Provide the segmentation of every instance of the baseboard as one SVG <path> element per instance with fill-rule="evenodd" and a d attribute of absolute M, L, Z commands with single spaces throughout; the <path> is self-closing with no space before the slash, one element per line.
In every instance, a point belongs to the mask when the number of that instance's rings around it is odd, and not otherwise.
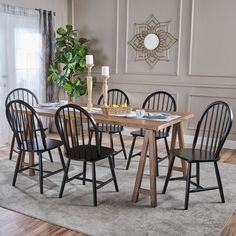
<path fill-rule="evenodd" d="M 224 143 L 224 148 L 233 149 L 235 149 L 236 145 L 236 141 L 232 140 L 226 140 L 225 145 Z M 184 135 L 184 140 L 186 144 L 192 144 L 193 140 L 193 136 L 191 135 Z M 124 128 L 124 130 L 123 134 L 128 135 L 130 135 L 130 131 L 131 132 L 135 130 L 136 130 L 138 129 Z"/>

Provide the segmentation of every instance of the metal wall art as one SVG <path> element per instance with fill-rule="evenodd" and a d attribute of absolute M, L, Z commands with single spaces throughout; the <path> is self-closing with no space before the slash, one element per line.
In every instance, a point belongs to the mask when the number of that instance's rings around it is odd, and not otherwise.
<path fill-rule="evenodd" d="M 129 43 L 136 52 L 135 61 L 145 61 L 153 68 L 158 61 L 169 61 L 169 50 L 171 47 L 177 40 L 173 35 L 169 33 L 170 22 L 159 22 L 152 14 L 145 24 L 135 24 L 135 34 Z"/>

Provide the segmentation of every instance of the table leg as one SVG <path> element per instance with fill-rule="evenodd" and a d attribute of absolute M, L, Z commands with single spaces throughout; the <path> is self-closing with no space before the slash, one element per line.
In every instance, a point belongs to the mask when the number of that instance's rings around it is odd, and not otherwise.
<path fill-rule="evenodd" d="M 19 157 L 17 158 L 20 158 L 20 169 L 24 168 L 24 162 L 25 156 L 25 152 L 22 151 Z"/>
<path fill-rule="evenodd" d="M 139 193 L 146 194 L 144 195 L 149 195 L 151 200 L 151 205 L 152 207 L 156 207 L 157 203 L 156 192 L 156 170 L 157 172 L 156 164 L 157 166 L 156 157 L 156 146 L 155 135 L 155 131 L 150 130 L 146 130 L 140 158 L 136 179 L 133 193 L 132 202 L 137 202 L 138 200 Z M 147 154 L 148 148 L 149 150 L 149 160 L 150 180 L 150 190 L 141 188 L 141 184 L 143 176 Z"/>
<path fill-rule="evenodd" d="M 145 162 L 146 162 L 148 146 L 149 138 L 146 132 L 146 135 L 145 135 L 142 147 L 141 155 L 140 157 L 138 169 L 136 177 L 134 189 L 133 193 L 132 202 L 137 202 L 138 200 L 139 192 L 141 185 L 143 174 L 145 166 Z"/>
<path fill-rule="evenodd" d="M 157 157 L 156 155 L 157 151 L 157 147 L 155 137 L 155 132 L 151 131 L 149 131 L 149 161 L 150 179 L 150 193 L 151 205 L 152 207 L 156 207 L 157 203 L 156 183 L 157 169 Z"/>
<path fill-rule="evenodd" d="M 34 164 L 34 152 L 29 152 L 29 166 L 35 165 Z M 35 171 L 33 169 L 29 169 L 29 176 L 34 176 L 35 175 Z"/>
<path fill-rule="evenodd" d="M 178 123 L 174 125 L 173 126 L 171 142 L 171 149 L 174 149 L 176 146 L 176 139 L 178 135 L 179 148 L 184 148 L 184 137 L 182 123 Z M 173 166 L 173 170 L 179 171 L 183 173 L 183 176 L 187 176 L 187 163 L 183 160 L 181 160 L 181 163 L 182 167 Z"/>

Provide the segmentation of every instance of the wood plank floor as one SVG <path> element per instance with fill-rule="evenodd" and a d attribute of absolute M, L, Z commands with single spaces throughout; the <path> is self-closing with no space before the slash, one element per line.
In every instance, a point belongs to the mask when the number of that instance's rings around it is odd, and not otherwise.
<path fill-rule="evenodd" d="M 48 223 L 38 219 L 31 217 L 2 208 L 0 208 L 0 235 L 5 236 L 5 235 L 14 236 L 34 236 L 39 235 L 44 236 L 48 235 L 53 236 L 84 236 L 84 234 L 79 233 L 62 227 L 57 225 L 51 224 Z"/>
<path fill-rule="evenodd" d="M 220 236 L 235 236 L 236 234 L 236 210 L 231 217 L 229 219 L 225 225 L 225 226 Z"/>
<path fill-rule="evenodd" d="M 23 236 L 34 236 L 38 235 L 49 236 L 80 236 L 84 235 L 84 234 L 67 229 L 60 226 L 48 223 L 41 220 L 8 210 L 0 207 L 0 235 Z M 229 216 L 229 220 L 227 221 L 225 226 L 220 236 L 232 236 L 236 235 L 236 211 L 232 216 Z M 236 150 L 224 149 L 222 151 L 221 161 L 227 163 L 236 164 Z M 4 146 L 6 147 L 0 148 L 0 159 L 5 157 L 9 155 L 9 146 Z M 132 140 L 130 136 L 124 136 L 124 142 L 127 148 L 130 148 L 131 142 Z M 162 153 L 165 149 L 163 143 L 159 141 L 158 146 L 158 150 Z M 136 149 L 141 148 L 142 142 L 141 139 L 137 141 Z M 102 144 L 109 145 L 109 138 L 105 137 Z M 114 143 L 119 145 L 119 140 L 118 136 L 114 136 Z M 51 136 L 55 138 L 55 134 Z"/>

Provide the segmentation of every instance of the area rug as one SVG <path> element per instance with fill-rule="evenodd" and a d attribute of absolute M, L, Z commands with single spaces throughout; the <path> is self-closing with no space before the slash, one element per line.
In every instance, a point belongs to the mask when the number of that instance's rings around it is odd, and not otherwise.
<path fill-rule="evenodd" d="M 236 165 L 219 163 L 219 166 L 225 193 L 226 203 L 220 203 L 220 198 L 218 190 L 191 194 L 190 199 L 189 210 L 183 210 L 184 204 L 184 197 L 185 181 L 171 181 L 165 195 L 161 194 L 167 170 L 167 162 L 160 165 L 160 177 L 157 177 L 158 201 L 158 205 L 155 209 L 149 206 L 149 197 L 140 195 L 138 203 L 131 203 L 132 194 L 138 163 L 138 157 L 133 159 L 129 170 L 125 170 L 126 162 L 122 156 L 116 157 L 116 171 L 120 192 L 115 192 L 113 182 L 98 190 L 98 206 L 93 208 L 92 195 L 92 186 L 88 182 L 84 187 L 80 181 L 76 180 L 66 185 L 63 198 L 59 200 L 58 196 L 63 173 L 60 173 L 44 180 L 44 195 L 39 195 L 38 175 L 31 177 L 25 174 L 19 174 L 15 187 L 11 187 L 11 183 L 15 165 L 15 160 L 10 161 L 6 158 L 0 161 L 0 206 L 53 223 L 90 235 L 104 236 L 109 235 L 130 236 L 149 235 L 147 236 L 166 235 L 189 235 L 193 236 L 204 235 L 219 235 L 223 228 L 225 223 L 236 208 Z M 213 165 L 202 165 L 201 172 L 201 182 L 212 185 L 216 184 Z M 110 177 L 110 172 L 107 161 L 102 161 L 97 168 L 98 178 L 105 179 Z M 52 164 L 45 159 L 44 164 L 47 168 L 59 168 L 60 164 L 57 160 Z M 80 163 L 74 162 L 70 172 L 77 172 L 81 171 L 82 167 Z M 148 165 L 144 175 L 143 186 L 149 187 L 148 176 Z M 53 154 L 55 159 L 56 153 Z"/>

